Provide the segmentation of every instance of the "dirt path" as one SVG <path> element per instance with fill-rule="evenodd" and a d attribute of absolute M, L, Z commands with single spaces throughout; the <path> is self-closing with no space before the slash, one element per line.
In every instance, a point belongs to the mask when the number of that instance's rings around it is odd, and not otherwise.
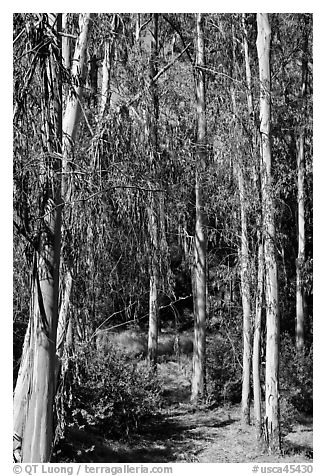
<path fill-rule="evenodd" d="M 138 463 L 175 463 L 208 462 L 212 463 L 245 462 L 312 462 L 312 420 L 307 420 L 300 424 L 284 439 L 284 455 L 275 457 L 264 454 L 257 448 L 253 427 L 243 427 L 240 420 L 240 406 L 225 406 L 213 409 L 206 407 L 197 408 L 188 403 L 190 395 L 190 381 L 186 371 L 176 363 L 172 362 L 159 368 L 165 381 L 164 406 L 156 417 L 149 420 L 137 435 L 131 435 L 125 440 L 106 440 L 94 430 L 88 429 L 75 431 L 70 439 L 80 448 L 78 454 L 74 453 L 75 462 Z"/>

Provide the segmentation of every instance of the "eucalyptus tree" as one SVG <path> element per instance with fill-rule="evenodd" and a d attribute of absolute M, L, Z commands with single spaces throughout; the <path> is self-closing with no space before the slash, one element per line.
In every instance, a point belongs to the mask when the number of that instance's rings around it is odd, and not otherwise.
<path fill-rule="evenodd" d="M 34 258 L 32 275 L 31 306 L 31 313 L 23 350 L 23 356 L 14 394 L 14 425 L 15 439 L 14 450 L 18 447 L 17 442 L 22 442 L 22 461 L 49 461 L 53 434 L 53 415 L 52 411 L 58 373 L 58 362 L 55 353 L 61 356 L 65 333 L 67 326 L 66 321 L 72 283 L 71 262 L 66 263 L 67 274 L 62 277 L 62 289 L 60 315 L 59 278 L 61 247 L 62 208 L 65 202 L 71 201 L 72 193 L 71 166 L 79 114 L 83 70 L 86 56 L 87 32 L 90 17 L 88 13 L 80 17 L 80 33 L 77 40 L 73 69 L 74 79 L 74 92 L 65 97 L 65 115 L 62 119 L 63 91 L 63 72 L 69 61 L 69 49 L 66 45 L 63 57 L 61 35 L 67 38 L 61 14 L 43 14 L 27 22 L 31 42 L 35 43 L 32 49 L 36 65 L 34 83 L 40 90 L 40 99 L 41 121 L 33 116 L 32 123 L 34 127 L 35 143 L 39 143 L 38 134 L 41 139 L 40 150 L 35 147 L 35 153 L 41 156 L 38 174 L 39 186 L 36 199 L 39 203 L 38 210 L 38 225 L 33 231 Z M 31 92 L 26 89 L 26 94 L 35 108 Z M 69 221 L 66 216 L 64 227 L 64 237 Z M 28 226 L 32 228 L 32 221 L 30 216 Z M 38 70 L 40 74 L 40 86 L 38 86 Z M 58 327 L 58 316 L 61 322 Z M 64 57 L 65 65 L 61 64 Z M 22 117 L 27 113 L 22 111 Z M 33 389 L 30 394 L 29 387 Z"/>
<path fill-rule="evenodd" d="M 280 451 L 279 393 L 279 342 L 280 334 L 279 313 L 278 280 L 275 244 L 276 237 L 275 228 L 275 204 L 273 194 L 273 184 L 272 155 L 270 135 L 271 113 L 271 92 L 270 53 L 271 31 L 268 14 L 259 14 L 257 16 L 257 49 L 259 64 L 260 92 L 260 130 L 262 165 L 261 170 L 264 247 L 266 288 L 266 365 L 265 388 L 265 435 L 268 447 L 273 452 Z"/>
<path fill-rule="evenodd" d="M 261 206 L 259 205 L 256 212 L 257 215 L 254 233 L 256 232 L 257 244 L 253 248 L 257 249 L 257 257 L 252 260 L 251 269 L 254 270 L 256 261 L 256 280 L 250 279 L 256 282 L 256 286 L 255 301 L 253 298 L 251 304 L 254 314 L 252 335 L 253 333 L 252 352 L 252 379 L 254 403 L 254 422 L 256 429 L 257 440 L 260 442 L 262 435 L 261 394 L 261 383 L 260 378 L 261 368 L 260 364 L 261 344 L 262 311 L 263 305 L 264 251 L 261 228 L 262 228 Z M 255 118 L 253 87 L 251 61 L 249 43 L 249 35 L 246 14 L 241 14 L 242 37 L 243 53 L 245 66 L 246 90 L 248 120 L 250 133 L 249 148 L 253 158 L 252 172 L 253 178 L 253 189 L 256 196 L 256 202 L 259 204 L 261 200 L 260 181 L 259 182 L 260 168 L 259 145 L 258 130 Z"/>
<path fill-rule="evenodd" d="M 197 130 L 197 153 L 195 183 L 196 219 L 195 226 L 194 249 L 194 289 L 195 293 L 194 300 L 194 339 L 193 362 L 192 389 L 191 399 L 197 401 L 205 397 L 205 365 L 206 343 L 206 245 L 205 216 L 203 199 L 202 194 L 202 182 L 201 175 L 205 169 L 206 161 L 206 111 L 205 88 L 205 53 L 203 23 L 203 15 L 199 13 L 196 20 L 196 63 L 195 70 L 196 92 Z"/>
<path fill-rule="evenodd" d="M 21 443 L 21 454 L 19 458 L 24 462 L 45 462 L 50 460 L 53 431 L 53 407 L 55 391 L 55 362 L 58 316 L 59 278 L 61 242 L 61 220 L 62 200 L 61 196 L 62 146 L 62 102 L 61 37 L 62 19 L 61 14 L 46 14 L 29 19 L 27 23 L 29 28 L 27 45 L 33 52 L 33 62 L 40 75 L 40 101 L 41 121 L 39 132 L 41 136 L 41 148 L 34 160 L 38 168 L 38 225 L 34 231 L 33 244 L 33 267 L 31 271 L 31 289 L 30 322 L 27 330 L 20 370 L 17 381 L 14 398 L 14 438 Z M 18 125 L 23 124 L 24 118 L 18 116 Z M 26 89 L 25 104 L 28 102 Z M 19 450 L 16 444 L 13 450 Z"/>
<path fill-rule="evenodd" d="M 301 61 L 301 86 L 299 95 L 302 105 L 302 113 L 299 122 L 299 128 L 297 142 L 297 223 L 298 249 L 296 267 L 296 342 L 297 350 L 302 353 L 304 349 L 304 330 L 306 311 L 306 294 L 304 286 L 304 268 L 306 257 L 306 203 L 305 180 L 306 170 L 305 149 L 307 121 L 307 93 L 308 71 L 308 59 L 309 55 L 308 51 L 309 37 L 309 17 L 306 15 L 303 20 L 302 36 L 303 34 Z"/>

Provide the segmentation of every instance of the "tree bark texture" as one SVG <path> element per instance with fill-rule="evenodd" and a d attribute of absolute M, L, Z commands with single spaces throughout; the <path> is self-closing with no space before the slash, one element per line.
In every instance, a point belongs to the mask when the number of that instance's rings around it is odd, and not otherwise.
<path fill-rule="evenodd" d="M 72 186 L 71 179 L 68 179 L 69 175 L 70 165 L 73 161 L 73 153 L 80 113 L 81 111 L 81 100 L 83 93 L 83 89 L 85 85 L 85 76 L 87 61 L 87 46 L 91 17 L 91 13 L 79 14 L 79 25 L 80 33 L 77 39 L 72 63 L 71 74 L 71 79 L 72 85 L 66 100 L 66 106 L 63 121 L 63 157 L 62 161 L 63 175 L 63 187 L 62 194 L 65 201 L 71 200 Z"/>
<path fill-rule="evenodd" d="M 259 210 L 257 221 L 257 277 L 257 284 L 255 302 L 255 311 L 253 335 L 252 369 L 253 385 L 254 409 L 254 422 L 256 429 L 256 436 L 259 443 L 261 442 L 262 434 L 261 396 L 260 367 L 261 337 L 261 326 L 262 316 L 263 294 L 264 268 L 264 254 L 261 229 L 262 225 L 262 217 Z M 258 133 L 254 118 L 254 114 L 252 90 L 252 82 L 250 60 L 248 40 L 248 34 L 246 22 L 246 14 L 242 14 L 243 44 L 246 76 L 247 92 L 247 102 L 249 118 L 252 129 L 252 152 L 254 160 L 253 167 L 254 189 L 255 195 L 260 199 L 259 178 L 258 170 L 260 170 L 260 158 L 257 164 L 256 158 L 257 156 Z"/>
<path fill-rule="evenodd" d="M 159 306 L 158 301 L 159 297 L 158 293 L 159 289 L 159 251 L 158 247 L 159 239 L 159 228 L 158 223 L 159 207 L 154 192 L 149 192 L 148 219 L 150 243 L 149 284 L 149 319 L 148 342 L 148 364 L 153 371 L 156 371 L 157 365 L 158 332 L 159 328 Z M 153 35 L 151 43 L 151 50 L 149 66 L 149 78 L 151 86 L 151 99 L 149 119 L 149 129 L 150 155 L 151 169 L 155 179 L 156 165 L 158 158 L 158 130 L 159 108 L 159 101 L 157 85 L 151 81 L 157 73 L 158 49 L 158 24 L 159 18 L 156 12 L 153 16 Z"/>
<path fill-rule="evenodd" d="M 261 333 L 263 295 L 264 277 L 264 253 L 263 244 L 259 236 L 258 255 L 257 284 L 255 314 L 253 340 L 252 371 L 253 375 L 254 414 L 254 418 L 256 430 L 256 437 L 258 442 L 260 442 L 262 438 L 262 426 L 261 393 L 260 370 Z"/>
<path fill-rule="evenodd" d="M 301 119 L 299 127 L 299 136 L 297 142 L 297 201 L 298 223 L 298 250 L 296 266 L 296 345 L 298 353 L 302 353 L 304 349 L 304 331 L 305 311 L 306 305 L 305 300 L 305 293 L 303 283 L 303 269 L 306 257 L 305 248 L 306 248 L 305 225 L 305 127 L 304 123 L 306 118 L 306 100 L 307 78 L 308 69 L 307 62 L 308 39 L 307 32 L 305 32 L 302 59 L 302 78 L 300 98 L 303 103 L 303 116 Z"/>
<path fill-rule="evenodd" d="M 74 58 L 73 74 L 77 97 L 72 94 L 68 96 L 66 103 L 66 114 L 62 123 L 62 92 L 61 69 L 56 60 L 49 55 L 43 68 L 43 84 L 44 90 L 42 106 L 42 114 L 44 125 L 43 143 L 49 157 L 42 158 L 40 176 L 41 188 L 46 199 L 41 202 L 42 227 L 39 239 L 39 244 L 34 260 L 29 337 L 24 340 L 23 357 L 14 395 L 14 422 L 15 442 L 22 441 L 22 453 L 21 458 L 23 462 L 49 462 L 53 432 L 52 419 L 54 394 L 56 389 L 56 377 L 58 373 L 58 362 L 55 354 L 57 338 L 59 286 L 59 271 L 61 240 L 61 219 L 62 193 L 67 201 L 68 190 L 71 197 L 71 182 L 68 178 L 69 162 L 72 158 L 73 144 L 77 128 L 79 101 L 82 93 L 80 71 L 75 63 L 81 61 L 82 72 L 86 61 L 85 31 L 82 27 L 76 47 Z M 60 314 L 59 345 L 61 349 L 67 324 L 67 314 L 72 282 L 71 270 L 68 270 L 65 291 Z M 57 25 L 57 30 L 62 31 L 61 14 L 49 16 L 49 21 Z M 89 23 L 89 14 L 81 15 L 80 27 Z M 57 36 L 58 47 L 61 51 L 61 35 Z M 68 61 L 68 53 L 66 53 L 64 61 Z M 63 160 L 57 160 L 62 155 Z"/>
<path fill-rule="evenodd" d="M 245 183 L 242 159 L 236 148 L 236 153 L 234 169 L 235 178 L 238 184 L 240 207 L 240 214 L 241 232 L 239 256 L 240 266 L 242 307 L 243 313 L 243 359 L 242 382 L 242 422 L 248 426 L 250 423 L 250 383 L 251 361 L 251 337 L 252 333 L 251 328 L 251 300 L 250 277 L 250 256 L 248 240 L 247 211 Z M 230 87 L 233 111 L 233 116 L 235 132 L 235 136 L 240 133 L 240 129 L 237 117 L 238 113 L 234 83 L 232 78 Z M 234 26 L 232 23 L 232 31 L 233 55 L 231 67 L 231 77 L 233 76 L 236 65 L 235 39 Z M 235 144 L 238 139 L 235 137 Z"/>
<path fill-rule="evenodd" d="M 262 164 L 262 202 L 264 243 L 266 302 L 266 368 L 265 391 L 266 396 L 265 423 L 265 437 L 270 451 L 274 453 L 280 451 L 279 401 L 279 314 L 278 281 L 275 245 L 276 234 L 275 230 L 274 209 L 275 211 L 272 186 L 272 161 L 270 135 L 271 84 L 270 79 L 270 53 L 271 31 L 268 15 L 258 13 L 257 18 L 258 35 L 257 40 L 257 47 L 259 66 L 260 88 L 260 129 Z"/>
<path fill-rule="evenodd" d="M 43 75 L 44 100 L 43 105 L 43 115 L 45 123 L 44 141 L 46 145 L 47 153 L 41 160 L 40 167 L 40 185 L 43 196 L 41 207 L 42 218 L 37 250 L 34 254 L 34 264 L 32 280 L 32 296 L 29 347 L 28 357 L 30 378 L 27 396 L 25 421 L 23 426 L 22 443 L 22 462 L 46 462 L 50 460 L 53 433 L 53 408 L 55 388 L 55 358 L 58 315 L 58 302 L 61 232 L 61 161 L 57 157 L 61 155 L 62 131 L 62 86 L 60 66 L 50 51 L 44 60 Z M 57 31 L 61 31 L 61 14 L 55 15 L 49 14 L 49 22 L 56 27 Z M 61 44 L 60 35 L 56 35 L 57 47 L 61 52 Z"/>
<path fill-rule="evenodd" d="M 197 54 L 196 69 L 195 73 L 196 83 L 197 123 L 197 164 L 195 190 L 196 204 L 196 218 L 194 244 L 194 265 L 195 277 L 194 281 L 195 289 L 194 324 L 193 370 L 192 385 L 192 392 L 191 397 L 192 401 L 198 401 L 204 398 L 206 393 L 205 382 L 206 331 L 206 244 L 205 221 L 202 192 L 201 173 L 205 168 L 206 160 L 206 114 L 205 91 L 204 73 L 202 69 L 205 65 L 204 47 L 203 20 L 202 14 L 197 14 L 197 28 L 196 32 Z"/>
<path fill-rule="evenodd" d="M 104 56 L 102 64 L 102 72 L 101 93 L 101 97 L 99 107 L 99 124 L 104 116 L 106 111 L 109 106 L 110 97 L 110 93 L 111 73 L 115 47 L 116 27 L 116 14 L 113 14 L 111 25 L 111 33 L 109 38 L 105 41 L 104 48 Z"/>
<path fill-rule="evenodd" d="M 250 384 L 251 362 L 251 338 L 252 334 L 251 315 L 251 303 L 250 274 L 249 248 L 248 243 L 247 214 L 246 209 L 244 179 L 241 164 L 238 164 L 238 183 L 240 198 L 241 230 L 241 246 L 240 255 L 241 277 L 241 289 L 243 316 L 243 365 L 242 388 L 242 422 L 248 425 L 250 424 Z"/>

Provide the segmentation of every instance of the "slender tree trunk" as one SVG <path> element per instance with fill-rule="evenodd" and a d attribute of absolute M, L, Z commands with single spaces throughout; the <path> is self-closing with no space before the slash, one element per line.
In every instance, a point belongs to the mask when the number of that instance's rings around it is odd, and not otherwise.
<path fill-rule="evenodd" d="M 196 80 L 197 120 L 197 141 L 198 153 L 195 188 L 196 204 L 196 219 L 194 244 L 195 292 L 195 296 L 196 302 L 194 310 L 194 337 L 192 391 L 191 398 L 194 402 L 199 401 L 205 397 L 206 390 L 205 379 L 206 334 L 206 249 L 205 216 L 203 206 L 202 188 L 201 179 L 201 171 L 204 170 L 206 162 L 206 114 L 205 91 L 204 73 L 202 69 L 205 65 L 203 25 L 203 19 L 202 14 L 197 14 L 197 28 L 196 32 L 197 56 L 195 76 Z"/>
<path fill-rule="evenodd" d="M 29 351 L 23 350 L 23 367 L 26 355 L 29 361 L 28 371 L 30 376 L 28 384 L 27 396 L 20 394 L 20 398 L 26 399 L 24 422 L 22 429 L 22 462 L 46 462 L 50 461 L 53 433 L 53 408 L 55 388 L 55 359 L 58 313 L 59 268 L 60 264 L 61 230 L 61 161 L 55 158 L 61 156 L 62 132 L 62 94 L 61 67 L 49 48 L 47 57 L 43 59 L 43 86 L 44 90 L 43 115 L 45 121 L 44 134 L 44 144 L 47 150 L 40 165 L 40 184 L 43 195 L 47 199 L 41 201 L 41 213 L 42 217 L 38 248 L 34 255 L 34 265 L 32 281 L 32 293 L 31 318 L 29 330 L 30 335 L 24 342 L 30 346 Z M 56 15 L 50 14 L 49 21 L 57 30 L 61 31 L 61 14 Z M 57 35 L 57 47 L 61 52 L 61 44 L 60 35 Z M 17 391 L 21 383 L 17 382 Z M 17 420 L 14 424 L 16 429 Z"/>
<path fill-rule="evenodd" d="M 243 39 L 243 44 L 245 63 L 246 76 L 247 92 L 247 102 L 249 115 L 252 119 L 253 117 L 253 112 L 254 114 L 253 105 L 252 89 L 251 72 L 250 61 L 248 41 L 248 33 L 246 25 L 246 21 L 245 14 L 242 14 L 242 25 L 244 34 Z"/>
<path fill-rule="evenodd" d="M 139 13 L 138 13 L 136 15 L 135 33 L 135 38 L 136 42 L 138 42 L 140 37 L 141 18 L 141 14 Z"/>
<path fill-rule="evenodd" d="M 80 31 L 75 48 L 71 72 L 73 86 L 71 88 L 66 103 L 66 107 L 63 120 L 63 178 L 63 188 L 62 192 L 64 200 L 68 201 L 72 192 L 72 180 L 68 178 L 70 169 L 70 163 L 73 162 L 73 153 L 81 109 L 80 105 L 85 81 L 85 76 L 87 60 L 87 46 L 91 16 L 91 14 L 88 13 L 79 15 L 79 27 Z"/>
<path fill-rule="evenodd" d="M 87 46 L 91 14 L 79 14 L 79 23 L 80 33 L 77 39 L 71 71 L 72 83 L 71 89 L 66 100 L 66 107 L 63 120 L 63 137 L 62 160 L 63 177 L 62 182 L 62 196 L 65 203 L 72 201 L 73 191 L 73 180 L 71 172 L 71 165 L 74 161 L 74 149 L 80 114 L 80 105 L 83 94 L 83 87 L 85 80 L 87 57 Z M 61 279 L 62 280 L 61 287 L 65 290 L 59 317 L 59 330 L 66 330 L 68 326 L 67 320 L 70 297 L 72 289 L 73 263 L 68 259 L 65 272 Z M 66 245 L 69 249 L 69 237 L 66 237 L 65 230 L 71 227 L 72 218 L 70 207 L 66 212 L 64 217 L 63 238 L 66 242 Z M 60 335 L 60 347 L 61 345 L 63 336 Z"/>
<path fill-rule="evenodd" d="M 62 60 L 64 68 L 68 71 L 70 71 L 71 63 L 71 40 L 72 39 L 67 36 L 63 36 L 62 39 Z M 69 34 L 68 28 L 69 18 L 69 14 L 67 13 L 63 13 L 62 16 L 62 29 L 63 33 Z"/>
<path fill-rule="evenodd" d="M 275 246 L 276 232 L 275 234 L 274 205 L 272 186 L 272 162 L 270 136 L 270 96 L 271 92 L 270 75 L 270 50 L 271 32 L 268 14 L 257 14 L 257 25 L 258 29 L 257 48 L 259 64 L 260 86 L 260 123 L 262 166 L 262 196 L 264 247 L 266 282 L 266 385 L 265 435 L 268 447 L 272 453 L 280 451 L 279 401 L 279 313 L 277 268 Z"/>
<path fill-rule="evenodd" d="M 110 93 L 111 73 L 113 59 L 115 46 L 116 22 L 116 14 L 113 14 L 111 25 L 111 34 L 109 38 L 105 41 L 104 48 L 104 56 L 102 66 L 102 74 L 101 93 L 101 97 L 99 107 L 99 118 L 98 122 L 100 123 L 104 116 L 106 111 L 109 106 Z"/>
<path fill-rule="evenodd" d="M 157 349 L 158 345 L 159 317 L 158 295 L 159 279 L 158 252 L 158 240 L 157 217 L 155 214 L 155 209 L 153 192 L 151 192 L 149 199 L 151 203 L 148 208 L 149 232 L 151 244 L 150 260 L 149 269 L 150 280 L 149 284 L 150 288 L 149 297 L 149 319 L 148 342 L 148 362 L 152 370 L 156 371 L 157 363 Z"/>
<path fill-rule="evenodd" d="M 257 440 L 260 444 L 262 437 L 261 393 L 260 372 L 261 331 L 263 297 L 264 255 L 261 229 L 262 223 L 262 219 L 260 211 L 257 223 L 257 264 L 257 284 L 255 308 L 254 328 L 253 333 L 253 345 L 252 362 L 253 384 L 254 410 L 254 421 L 256 429 L 256 434 Z M 248 33 L 246 23 L 246 15 L 242 14 L 243 41 L 247 90 L 247 103 L 250 122 L 252 130 L 252 152 L 254 159 L 256 155 L 258 141 L 258 133 L 255 122 L 254 115 L 251 72 L 248 39 Z M 257 169 L 261 168 L 255 159 L 253 167 L 254 187 L 255 195 L 260 199 L 259 179 Z"/>
<path fill-rule="evenodd" d="M 159 329 L 159 307 L 158 303 L 159 277 L 159 252 L 158 245 L 159 241 L 158 220 L 159 208 L 153 192 L 149 192 L 148 220 L 150 241 L 150 253 L 149 274 L 150 278 L 149 287 L 149 320 L 148 343 L 148 363 L 152 370 L 156 371 L 157 365 L 158 331 Z M 151 84 L 151 108 L 149 131 L 150 131 L 149 140 L 151 168 L 155 177 L 156 163 L 158 159 L 158 130 L 159 108 L 159 102 L 157 85 L 155 82 Z M 158 49 L 158 13 L 153 14 L 153 38 L 151 42 L 150 71 L 150 83 L 157 73 Z"/>
<path fill-rule="evenodd" d="M 305 172 L 304 149 L 305 135 L 304 131 L 301 131 L 298 141 L 297 162 L 297 186 L 298 222 L 298 252 L 296 266 L 296 343 L 297 351 L 302 353 L 304 349 L 304 331 L 305 309 L 305 297 L 304 293 L 302 272 L 305 259 L 305 215 L 304 192 L 304 180 Z"/>
<path fill-rule="evenodd" d="M 259 236 L 258 255 L 257 286 L 256 296 L 255 317 L 254 324 L 253 347 L 252 365 L 253 371 L 253 383 L 254 405 L 254 416 L 256 431 L 256 437 L 258 442 L 260 443 L 262 438 L 262 425 L 261 402 L 261 393 L 260 370 L 260 360 L 261 338 L 262 305 L 263 296 L 264 264 L 264 256 L 263 243 Z"/>
<path fill-rule="evenodd" d="M 248 426 L 250 423 L 250 384 L 251 362 L 251 303 L 250 272 L 249 248 L 248 239 L 247 212 L 245 185 L 243 170 L 243 166 L 241 162 L 241 158 L 238 155 L 235 159 L 235 165 L 234 170 L 238 185 L 240 206 L 241 226 L 241 243 L 239 255 L 241 275 L 241 292 L 243 315 L 243 359 L 242 382 L 242 422 Z M 233 117 L 236 136 L 240 131 L 237 116 L 237 105 L 234 84 L 232 79 L 231 86 L 231 95 L 233 110 Z M 231 77 L 236 63 L 234 25 L 232 24 L 233 61 Z"/>
<path fill-rule="evenodd" d="M 297 143 L 297 196 L 298 218 L 298 252 L 296 266 L 296 345 L 298 353 L 302 353 L 304 349 L 304 332 L 305 310 L 305 293 L 303 285 L 303 268 L 305 261 L 305 249 L 306 245 L 305 232 L 305 154 L 305 126 L 304 124 L 305 120 L 307 77 L 307 60 L 308 38 L 306 32 L 302 58 L 302 72 L 301 99 L 303 102 L 303 117 L 301 121 L 299 136 Z"/>
<path fill-rule="evenodd" d="M 57 337 L 57 354 L 60 358 L 62 355 L 67 328 L 67 323 L 68 319 L 67 319 L 69 308 L 72 285 L 73 277 L 72 279 L 71 267 L 69 267 L 63 276 L 65 277 L 63 281 L 64 287 L 61 298 L 61 303 L 59 315 Z"/>
<path fill-rule="evenodd" d="M 243 369 L 242 392 L 242 422 L 248 425 L 250 424 L 250 384 L 251 362 L 251 336 L 252 332 L 251 327 L 251 306 L 250 273 L 249 251 L 247 225 L 247 217 L 244 193 L 244 181 L 240 163 L 238 169 L 238 183 L 240 195 L 241 230 L 241 249 L 240 253 L 241 273 L 241 288 L 243 315 Z"/>

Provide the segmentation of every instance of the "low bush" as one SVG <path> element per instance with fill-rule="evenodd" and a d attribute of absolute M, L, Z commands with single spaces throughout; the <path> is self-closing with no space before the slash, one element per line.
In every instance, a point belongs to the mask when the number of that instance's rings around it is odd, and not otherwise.
<path fill-rule="evenodd" d="M 206 370 L 207 372 L 207 388 L 208 400 L 212 403 L 220 404 L 229 403 L 239 403 L 241 400 L 241 391 L 242 373 L 241 364 L 238 357 L 241 356 L 241 350 L 237 348 L 241 345 L 241 339 L 234 335 L 233 340 L 225 339 L 219 335 L 209 337 L 207 345 Z"/>
<path fill-rule="evenodd" d="M 295 341 L 287 334 L 281 339 L 280 364 L 280 385 L 281 407 L 281 415 L 284 420 L 285 427 L 287 421 L 293 420 L 293 417 L 297 417 L 301 413 L 312 415 L 313 409 L 313 350 L 312 345 L 302 356 L 296 352 Z"/>
<path fill-rule="evenodd" d="M 139 427 L 145 418 L 155 414 L 160 406 L 160 398 L 161 390 L 157 380 L 148 369 L 144 362 L 136 361 L 132 362 L 129 357 L 114 345 L 101 351 L 80 349 L 72 360 L 70 374 L 71 386 L 69 408 L 66 409 L 66 419 L 70 425 L 75 425 L 79 426 L 90 425 L 97 427 L 104 436 L 124 437 Z"/>

